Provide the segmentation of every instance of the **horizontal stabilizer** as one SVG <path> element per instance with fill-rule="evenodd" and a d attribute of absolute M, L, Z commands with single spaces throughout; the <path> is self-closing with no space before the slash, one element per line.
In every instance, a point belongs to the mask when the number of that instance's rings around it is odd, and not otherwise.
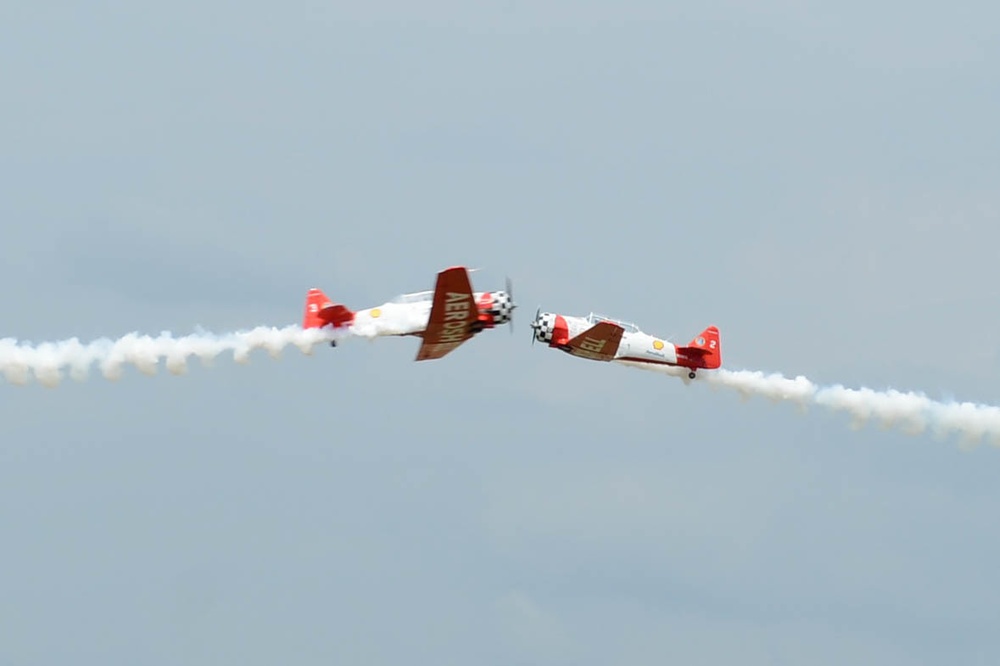
<path fill-rule="evenodd" d="M 686 367 L 697 368 L 715 369 L 721 367 L 721 342 L 719 330 L 716 326 L 709 326 L 684 347 L 677 347 L 678 364 Z"/>
<path fill-rule="evenodd" d="M 306 301 L 306 305 L 303 322 L 303 328 L 319 328 L 330 324 L 336 328 L 352 324 L 354 317 L 354 313 L 344 305 L 333 303 L 320 289 L 309 289 Z"/>

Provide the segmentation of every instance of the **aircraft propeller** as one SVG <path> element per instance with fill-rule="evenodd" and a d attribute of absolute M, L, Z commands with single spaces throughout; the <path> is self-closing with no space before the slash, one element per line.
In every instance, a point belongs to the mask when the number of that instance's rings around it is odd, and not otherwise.
<path fill-rule="evenodd" d="M 510 329 L 512 337 L 514 333 L 513 318 L 513 312 L 517 307 L 515 300 L 514 302 L 512 282 L 508 275 L 505 279 L 505 286 L 507 294 L 511 301 L 511 311 L 509 319 Z"/>
<path fill-rule="evenodd" d="M 539 328 L 538 319 L 540 315 L 540 306 L 536 309 L 536 314 L 529 327 L 532 329 L 532 339 L 531 344 L 533 347 L 534 341 L 535 343 L 537 329 Z"/>

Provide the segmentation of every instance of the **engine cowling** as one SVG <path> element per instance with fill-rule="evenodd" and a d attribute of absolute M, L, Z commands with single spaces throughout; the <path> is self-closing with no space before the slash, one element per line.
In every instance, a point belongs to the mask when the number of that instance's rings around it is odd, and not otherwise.
<path fill-rule="evenodd" d="M 488 327 L 498 326 L 507 323 L 511 321 L 514 308 L 513 300 L 509 293 L 501 290 L 502 291 L 488 292 L 483 293 L 478 303 L 480 314 L 480 319 Z"/>
<path fill-rule="evenodd" d="M 551 346 L 559 346 L 567 344 L 569 340 L 568 325 L 563 317 L 554 313 L 545 312 L 538 315 L 533 323 L 533 327 L 535 331 L 535 338 L 540 342 L 548 343 Z"/>

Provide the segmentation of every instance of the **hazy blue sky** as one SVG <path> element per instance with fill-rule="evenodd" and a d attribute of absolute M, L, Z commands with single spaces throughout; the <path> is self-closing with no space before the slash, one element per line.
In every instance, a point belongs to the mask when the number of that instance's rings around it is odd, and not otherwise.
<path fill-rule="evenodd" d="M 432 286 L 434 272 L 453 263 L 481 267 L 474 286 L 497 289 L 509 273 L 519 303 L 514 332 L 490 331 L 440 362 L 415 364 L 416 341 L 388 339 L 237 365 L 226 359 L 184 377 L 138 375 L 47 388 L 0 385 L 0 664 L 667 664 L 994 664 L 998 662 L 1000 451 L 871 428 L 853 432 L 844 417 L 751 401 L 648 373 L 578 360 L 528 342 L 535 307 L 577 314 L 598 310 L 683 341 L 712 322 L 721 328 L 726 366 L 803 374 L 820 383 L 904 388 L 1000 405 L 996 261 L 1000 237 L 1000 47 L 996 4 L 738 2 L 431 2 L 217 2 L 8 2 L 0 6 L 0 334 L 34 341 L 299 323 L 305 290 L 315 285 L 355 308 Z"/>

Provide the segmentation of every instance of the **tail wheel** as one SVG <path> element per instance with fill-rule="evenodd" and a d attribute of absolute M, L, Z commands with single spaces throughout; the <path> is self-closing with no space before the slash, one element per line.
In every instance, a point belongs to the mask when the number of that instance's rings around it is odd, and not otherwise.
<path fill-rule="evenodd" d="M 696 375 L 697 374 L 693 371 L 692 371 L 688 373 L 689 380 L 690 379 L 695 379 Z"/>

